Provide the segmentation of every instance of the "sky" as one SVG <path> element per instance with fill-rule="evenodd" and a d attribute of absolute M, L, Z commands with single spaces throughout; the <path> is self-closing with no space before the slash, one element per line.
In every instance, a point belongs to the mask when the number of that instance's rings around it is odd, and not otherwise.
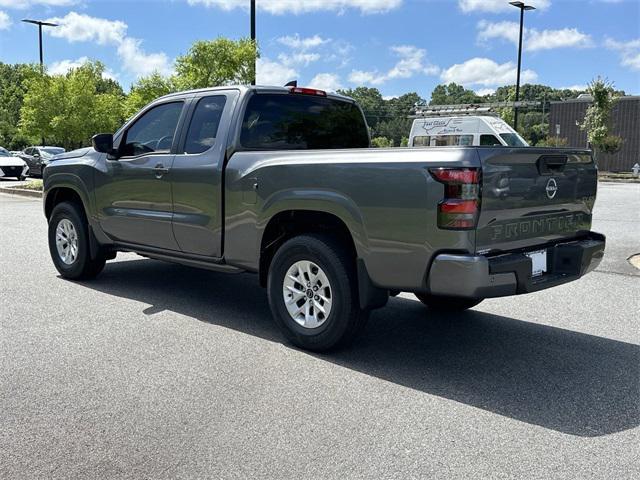
<path fill-rule="evenodd" d="M 519 11 L 505 0 L 257 0 L 257 35 L 261 56 L 258 65 L 258 84 L 281 85 L 296 78 L 301 85 L 331 90 L 361 86 L 376 87 L 388 98 L 414 91 L 428 99 L 435 85 L 453 81 L 484 95 L 503 85 L 515 83 L 516 72 Z M 0 61 L 7 63 L 38 62 L 37 27 L 19 21 L 25 18 L 46 19 L 59 24 L 57 28 L 44 28 L 44 60 L 51 73 L 63 73 L 87 59 L 102 61 L 106 66 L 106 76 L 117 79 L 127 91 L 136 79 L 156 71 L 170 75 L 175 57 L 185 53 L 194 41 L 222 36 L 235 39 L 249 35 L 249 0 L 0 0 Z M 640 94 L 640 0 L 528 0 L 536 9 L 525 13 L 524 50 L 522 64 L 522 83 L 542 83 L 553 87 L 581 89 L 596 76 L 605 76 L 628 94 Z"/>

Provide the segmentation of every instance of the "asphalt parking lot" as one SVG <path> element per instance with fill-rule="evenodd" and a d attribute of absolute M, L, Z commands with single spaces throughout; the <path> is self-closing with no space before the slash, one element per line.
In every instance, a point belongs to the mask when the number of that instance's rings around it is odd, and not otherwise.
<path fill-rule="evenodd" d="M 608 235 L 607 256 L 597 271 L 572 284 L 522 297 L 488 300 L 466 313 L 451 317 L 431 314 L 409 294 L 392 300 L 386 308 L 375 312 L 361 340 L 347 351 L 329 355 L 313 355 L 285 345 L 270 318 L 266 297 L 253 276 L 217 274 L 120 254 L 94 282 L 77 283 L 59 279 L 47 253 L 45 221 L 38 200 L 0 194 L 0 478 L 400 478 L 604 478 L 611 479 L 640 478 L 640 272 L 627 263 L 628 256 L 640 252 L 640 185 L 601 184 L 592 228 Z"/>

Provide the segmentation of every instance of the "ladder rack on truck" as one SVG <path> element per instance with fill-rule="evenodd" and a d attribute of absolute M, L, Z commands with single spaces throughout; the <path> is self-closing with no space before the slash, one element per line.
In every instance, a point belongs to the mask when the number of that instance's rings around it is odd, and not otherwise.
<path fill-rule="evenodd" d="M 479 104 L 436 105 L 415 104 L 415 114 L 409 116 L 409 118 L 419 118 L 435 116 L 449 116 L 474 115 L 499 116 L 495 109 L 510 108 L 532 107 L 541 106 L 541 102 L 535 101 L 520 101 L 516 102 L 499 102 Z"/>

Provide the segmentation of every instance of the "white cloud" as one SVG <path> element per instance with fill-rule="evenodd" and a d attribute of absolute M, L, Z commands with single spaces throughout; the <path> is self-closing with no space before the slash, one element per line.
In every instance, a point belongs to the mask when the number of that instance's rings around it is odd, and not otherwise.
<path fill-rule="evenodd" d="M 282 63 L 268 59 L 268 58 L 258 58 L 256 67 L 257 69 L 256 75 L 258 85 L 266 85 L 281 86 L 293 80 L 296 80 L 299 75 L 296 70 Z"/>
<path fill-rule="evenodd" d="M 70 70 L 81 67 L 85 63 L 90 61 L 88 57 L 84 56 L 74 60 L 67 59 L 52 63 L 47 69 L 48 73 L 52 75 L 63 75 L 67 74 Z M 109 70 L 105 70 L 102 75 L 103 78 L 108 79 L 116 79 L 115 74 Z"/>
<path fill-rule="evenodd" d="M 570 47 L 578 47 L 582 48 L 591 46 L 592 42 L 590 36 L 577 30 L 576 28 L 565 28 L 557 30 L 547 30 L 539 31 L 535 29 L 525 29 L 523 33 L 523 46 L 525 50 L 531 51 Z M 503 39 L 517 45 L 519 40 L 519 23 L 506 21 L 492 23 L 483 20 L 478 23 L 478 40 L 483 41 L 488 41 L 494 39 Z"/>
<path fill-rule="evenodd" d="M 382 73 L 376 70 L 370 71 L 353 70 L 349 76 L 349 81 L 354 84 L 363 84 L 380 85 L 392 79 L 403 79 L 410 78 L 418 74 L 431 75 L 437 75 L 440 71 L 439 67 L 431 64 L 426 61 L 426 50 L 410 45 L 391 46 L 391 51 L 399 58 L 398 62 L 386 73 Z"/>
<path fill-rule="evenodd" d="M 441 79 L 447 83 L 454 82 L 465 86 L 474 85 L 478 85 L 490 87 L 506 85 L 515 83 L 517 74 L 517 68 L 513 62 L 508 62 L 503 64 L 499 64 L 494 61 L 487 58 L 481 58 L 475 57 L 461 64 L 456 64 L 441 72 Z M 531 70 L 525 70 L 521 72 L 521 83 L 528 83 L 537 80 L 537 74 Z"/>
<path fill-rule="evenodd" d="M 323 90 L 328 91 L 336 91 L 339 89 L 343 88 L 339 75 L 328 73 L 320 73 L 315 76 L 309 83 L 309 87 Z"/>
<path fill-rule="evenodd" d="M 398 8 L 403 2 L 403 0 L 265 0 L 256 2 L 257 8 L 272 14 L 298 14 L 321 11 L 334 11 L 342 13 L 349 9 L 355 9 L 364 14 L 382 13 Z M 239 8 L 248 9 L 249 5 L 248 0 L 188 0 L 189 5 L 202 5 L 210 7 L 216 7 L 228 11 Z"/>
<path fill-rule="evenodd" d="M 605 48 L 619 52 L 621 56 L 621 65 L 629 68 L 632 70 L 640 71 L 640 38 L 624 42 L 614 40 L 608 37 L 605 42 Z"/>
<path fill-rule="evenodd" d="M 0 10 L 0 30 L 8 30 L 11 25 L 11 21 L 7 13 L 3 11 Z"/>
<path fill-rule="evenodd" d="M 515 11 L 513 6 L 509 4 L 508 0 L 458 0 L 459 7 L 464 13 L 468 13 L 476 11 L 483 12 L 496 13 L 508 11 L 512 10 Z M 538 9 L 545 9 L 550 6 L 551 2 L 550 0 L 527 0 L 527 4 L 533 6 Z"/>
<path fill-rule="evenodd" d="M 276 39 L 278 43 L 284 45 L 293 49 L 302 50 L 307 50 L 315 48 L 327 43 L 331 40 L 330 39 L 322 38 L 321 36 L 317 35 L 305 38 L 301 38 L 298 33 L 292 36 L 283 36 Z"/>
<path fill-rule="evenodd" d="M 418 73 L 423 73 L 427 75 L 435 75 L 439 73 L 439 68 L 429 63 L 425 64 L 426 50 L 409 45 L 391 47 L 391 49 L 400 59 L 398 62 L 387 74 L 388 78 L 409 78 Z"/>
<path fill-rule="evenodd" d="M 123 39 L 119 45 L 117 51 L 123 63 L 124 69 L 138 76 L 145 76 L 155 72 L 165 75 L 171 74 L 170 60 L 164 52 L 147 54 L 141 47 L 142 41 L 138 39 L 128 37 Z"/>
<path fill-rule="evenodd" d="M 49 34 L 58 38 L 63 38 L 72 43 L 79 42 L 92 42 L 102 46 L 115 46 L 118 55 L 122 62 L 122 67 L 127 71 L 137 76 L 144 76 L 156 71 L 162 74 L 167 74 L 171 73 L 170 60 L 164 52 L 154 53 L 146 53 L 143 49 L 141 40 L 127 36 L 128 25 L 120 20 L 108 20 L 74 12 L 70 12 L 65 17 L 55 17 L 47 20 L 60 25 L 58 27 L 45 30 Z"/>
<path fill-rule="evenodd" d="M 572 90 L 573 91 L 586 91 L 588 87 L 587 85 L 571 85 L 573 86 L 562 87 L 562 89 Z"/>
<path fill-rule="evenodd" d="M 494 93 L 495 93 L 495 89 L 491 88 L 485 88 L 483 89 L 475 90 L 474 93 L 479 96 L 483 96 L 490 95 Z"/>
<path fill-rule="evenodd" d="M 349 82 L 356 84 L 367 84 L 376 85 L 384 83 L 385 79 L 384 75 L 379 74 L 379 72 L 364 71 L 358 70 L 353 70 L 350 74 L 348 78 Z"/>
<path fill-rule="evenodd" d="M 30 7 L 39 5 L 42 6 L 55 7 L 70 6 L 76 4 L 80 2 L 80 0 L 0 0 L 0 7 L 12 8 L 17 9 L 26 9 Z"/>
<path fill-rule="evenodd" d="M 285 65 L 294 67 L 299 66 L 307 66 L 312 63 L 322 60 L 326 62 L 339 62 L 339 67 L 344 67 L 349 61 L 349 54 L 353 48 L 350 44 L 340 40 L 334 40 L 330 38 L 324 38 L 317 34 L 309 37 L 300 37 L 297 33 L 293 35 L 283 36 L 276 39 L 276 42 L 286 47 L 288 47 L 289 51 L 278 54 L 278 60 Z"/>
<path fill-rule="evenodd" d="M 575 28 L 566 28 L 558 30 L 548 30 L 538 31 L 534 29 L 527 30 L 526 37 L 526 50 L 532 51 L 568 47 L 575 47 L 584 48 L 592 45 L 591 37 L 587 34 L 581 32 Z"/>
<path fill-rule="evenodd" d="M 487 41 L 496 38 L 503 38 L 513 43 L 517 44 L 519 40 L 519 24 L 515 22 L 505 21 L 493 23 L 483 20 L 478 23 L 478 41 Z"/>
<path fill-rule="evenodd" d="M 65 39 L 72 43 L 77 42 L 94 42 L 100 45 L 118 45 L 126 35 L 127 29 L 127 24 L 121 21 L 115 21 L 93 17 L 88 15 L 71 12 L 63 17 L 54 17 L 47 20 L 49 22 L 55 23 L 60 26 L 46 30 L 51 36 Z"/>
<path fill-rule="evenodd" d="M 74 60 L 70 60 L 68 59 L 52 63 L 47 69 L 49 74 L 54 75 L 64 75 L 73 69 L 77 68 L 81 66 L 85 63 L 89 61 L 88 57 L 84 56 Z"/>
<path fill-rule="evenodd" d="M 289 55 L 282 53 L 278 55 L 278 59 L 283 63 L 287 65 L 302 65 L 307 66 L 311 63 L 318 61 L 322 57 L 317 53 L 298 53 Z"/>

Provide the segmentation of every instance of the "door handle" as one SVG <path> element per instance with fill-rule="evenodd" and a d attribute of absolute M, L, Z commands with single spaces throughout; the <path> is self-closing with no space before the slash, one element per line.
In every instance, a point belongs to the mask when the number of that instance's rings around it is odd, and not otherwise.
<path fill-rule="evenodd" d="M 161 164 L 157 164 L 153 169 L 156 178 L 160 178 L 164 175 L 168 173 L 169 173 L 169 168 L 163 167 L 165 166 Z"/>

